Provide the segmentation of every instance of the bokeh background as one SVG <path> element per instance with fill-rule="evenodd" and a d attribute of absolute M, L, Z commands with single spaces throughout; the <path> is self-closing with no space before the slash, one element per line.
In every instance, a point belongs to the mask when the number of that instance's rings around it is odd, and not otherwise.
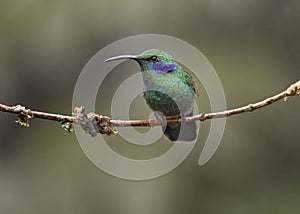
<path fill-rule="evenodd" d="M 128 36 L 147 33 L 167 34 L 186 41 L 201 50 L 216 69 L 225 90 L 228 108 L 232 108 L 257 101 L 277 93 L 299 79 L 300 55 L 300 2 L 295 0 L 235 0 L 219 1 L 215 0 L 193 1 L 142 1 L 138 0 L 118 1 L 49 1 L 35 0 L 13 1 L 1 0 L 0 5 L 0 102 L 9 105 L 22 104 L 37 110 L 70 114 L 73 90 L 80 72 L 89 59 L 100 49 L 113 42 Z M 198 158 L 202 150 L 209 127 L 209 121 L 202 123 L 201 136 L 190 156 L 177 168 L 167 175 L 152 180 L 136 182 L 115 178 L 98 169 L 85 157 L 75 136 L 66 132 L 53 121 L 32 120 L 30 129 L 14 124 L 15 115 L 0 112 L 0 213 L 173 213 L 299 213 L 300 181 L 300 138 L 299 133 L 300 97 L 288 99 L 251 113 L 242 114 L 228 119 L 222 143 L 211 160 L 205 166 L 198 166 Z M 132 146 L 115 136 L 109 138 L 112 148 L 122 154 L 139 159 L 145 159 L 168 148 L 171 144 L 166 141 L 152 147 Z M 101 102 L 100 98 L 109 100 L 110 94 L 103 95 L 99 93 L 98 112 L 108 114 L 109 103 Z M 117 85 L 127 75 L 115 75 L 107 79 L 107 86 Z M 200 106 L 202 111 L 210 111 L 205 92 L 201 91 Z M 145 103 L 136 99 L 136 109 L 145 109 Z M 133 111 L 132 116 L 140 119 L 142 110 Z M 130 63 L 131 68 L 138 69 Z"/>

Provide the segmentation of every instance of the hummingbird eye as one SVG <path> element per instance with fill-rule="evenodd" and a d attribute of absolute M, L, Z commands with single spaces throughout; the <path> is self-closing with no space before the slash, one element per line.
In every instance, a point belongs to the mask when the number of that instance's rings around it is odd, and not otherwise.
<path fill-rule="evenodd" d="M 155 55 L 154 55 L 150 57 L 150 61 L 154 62 L 158 62 L 159 60 L 157 56 Z"/>

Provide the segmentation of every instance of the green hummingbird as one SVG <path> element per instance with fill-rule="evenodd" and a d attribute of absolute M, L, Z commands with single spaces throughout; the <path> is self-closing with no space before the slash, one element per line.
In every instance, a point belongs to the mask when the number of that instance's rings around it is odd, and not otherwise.
<path fill-rule="evenodd" d="M 135 60 L 139 65 L 141 70 L 144 84 L 144 93 L 143 95 L 150 108 L 154 111 L 157 118 L 162 121 L 163 132 L 168 139 L 172 141 L 193 141 L 197 138 L 196 125 L 195 121 L 175 124 L 167 124 L 165 119 L 191 116 L 193 113 L 193 109 L 195 98 L 198 94 L 195 82 L 190 74 L 186 70 L 175 61 L 171 55 L 161 50 L 155 49 L 145 51 L 139 55 L 125 55 L 113 57 L 106 59 L 105 62 L 114 61 L 112 60 L 130 59 Z"/>

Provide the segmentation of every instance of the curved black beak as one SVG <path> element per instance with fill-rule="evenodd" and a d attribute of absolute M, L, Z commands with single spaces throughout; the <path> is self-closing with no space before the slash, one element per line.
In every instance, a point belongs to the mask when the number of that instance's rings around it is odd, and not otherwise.
<path fill-rule="evenodd" d="M 128 59 L 132 59 L 137 60 L 138 59 L 137 56 L 133 55 L 120 55 L 122 56 L 117 56 L 106 59 L 104 62 L 108 62 L 116 60 Z"/>

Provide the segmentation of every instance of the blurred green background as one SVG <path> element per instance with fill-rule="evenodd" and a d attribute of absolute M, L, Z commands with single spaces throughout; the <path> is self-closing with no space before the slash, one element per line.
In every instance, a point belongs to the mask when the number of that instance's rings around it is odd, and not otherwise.
<path fill-rule="evenodd" d="M 279 92 L 299 79 L 300 51 L 300 2 L 295 0 L 278 1 L 270 0 L 252 0 L 156 1 L 129 0 L 125 1 L 51 1 L 33 0 L 15 1 L 1 0 L 0 8 L 0 103 L 11 105 L 22 104 L 37 110 L 70 114 L 73 90 L 81 70 L 87 62 L 98 50 L 115 41 L 131 35 L 148 33 L 167 34 L 186 41 L 201 50 L 217 70 L 225 91 L 229 109 L 260 100 Z M 203 123 L 202 135 L 188 158 L 177 168 L 167 175 L 148 181 L 134 182 L 115 178 L 98 169 L 85 157 L 75 136 L 64 131 L 55 123 L 50 121 L 32 120 L 30 129 L 14 124 L 15 115 L 0 112 L 0 213 L 196 213 L 299 213 L 300 182 L 299 97 L 289 99 L 251 113 L 242 114 L 228 119 L 222 143 L 211 160 L 204 167 L 197 164 L 209 126 L 209 120 Z M 166 149 L 171 145 L 167 142 L 153 148 L 128 145 L 116 137 L 109 137 L 113 149 L 140 159 L 146 158 L 155 150 Z M 200 97 L 201 111 L 209 111 L 208 99 Z M 97 111 L 106 113 L 106 107 L 97 103 Z M 117 79 L 108 79 L 112 84 L 122 80 L 122 76 Z"/>

